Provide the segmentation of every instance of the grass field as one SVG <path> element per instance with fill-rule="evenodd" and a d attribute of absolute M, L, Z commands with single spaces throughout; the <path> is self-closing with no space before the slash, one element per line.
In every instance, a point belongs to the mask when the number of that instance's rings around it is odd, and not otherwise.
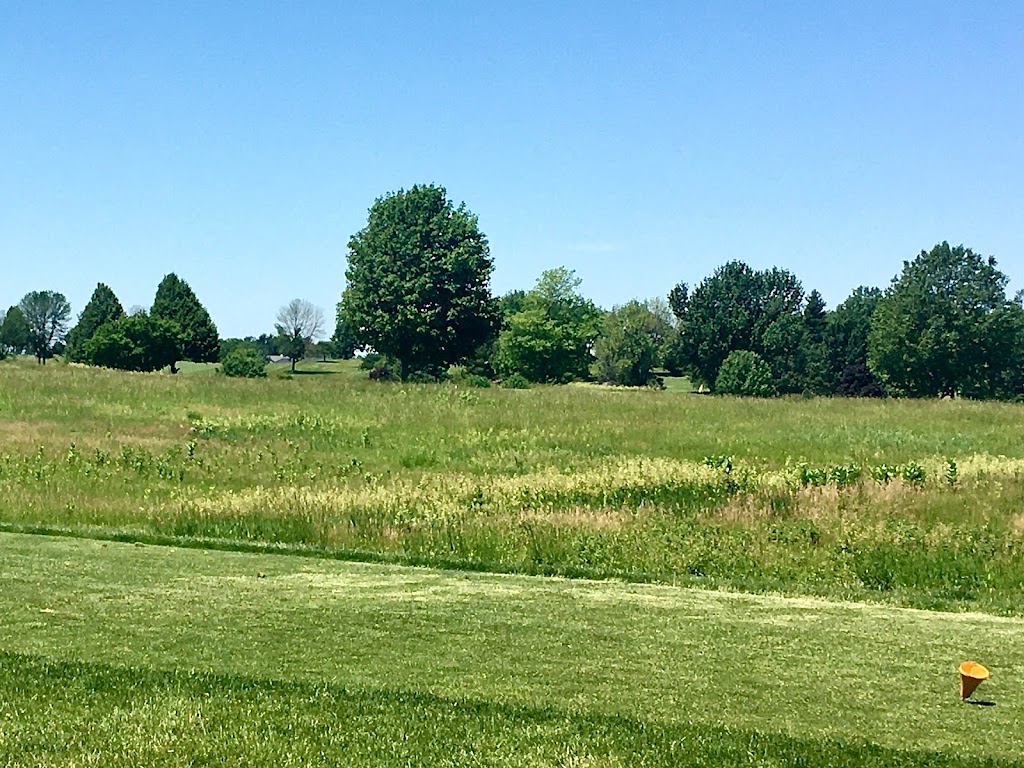
<path fill-rule="evenodd" d="M 6 534 L 1 536 L 0 689 L 0 764 L 210 764 L 231 758 L 247 764 L 460 765 L 972 765 L 978 760 L 1010 761 L 1024 753 L 1024 621 L 976 614 L 955 615 L 817 600 L 742 595 L 659 586 L 482 574 Z M 955 666 L 964 655 L 987 659 L 995 673 L 977 697 L 996 706 L 972 706 L 958 702 Z"/>
<path fill-rule="evenodd" d="M 264 381 L 227 380 L 208 367 L 186 367 L 179 376 L 130 374 L 8 359 L 0 367 L 0 717 L 0 765 L 224 764 L 465 765 L 1007 765 L 1024 753 L 1024 724 L 1019 716 L 1024 655 L 1024 405 L 957 401 L 743 400 L 692 395 L 679 381 L 662 392 L 575 386 L 512 390 L 372 383 L 353 363 L 304 363 L 293 376 L 283 365 Z M 961 705 L 956 696 L 955 664 L 968 657 L 991 665 L 995 675 L 978 693 L 996 706 Z"/>
<path fill-rule="evenodd" d="M 0 365 L 0 491 L 5 499 L 0 524 L 7 530 L 42 530 L 223 546 L 275 546 L 340 557 L 509 572 L 619 578 L 888 602 L 924 608 L 985 610 L 1020 616 L 1024 587 L 1024 406 L 956 401 L 740 400 L 697 396 L 678 391 L 627 391 L 575 386 L 526 390 L 470 389 L 449 385 L 379 385 L 349 363 L 307 364 L 306 372 L 259 381 L 234 381 L 214 376 L 133 375 L 65 366 L 38 367 L 8 362 Z"/>

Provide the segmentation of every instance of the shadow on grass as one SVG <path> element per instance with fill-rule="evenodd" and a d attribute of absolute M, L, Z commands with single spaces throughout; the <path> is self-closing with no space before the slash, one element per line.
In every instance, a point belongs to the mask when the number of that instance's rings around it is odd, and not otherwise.
<path fill-rule="evenodd" d="M 967 700 L 967 703 L 974 706 L 985 707 L 996 707 L 996 702 L 985 700 Z"/>
<path fill-rule="evenodd" d="M 278 764 L 301 757 L 306 764 L 320 764 L 329 755 L 352 766 L 468 764 L 487 754 L 489 765 L 521 766 L 524 754 L 543 764 L 587 763 L 643 765 L 652 768 L 686 766 L 751 768 L 764 765 L 826 765 L 835 768 L 1008 768 L 1016 762 L 930 751 L 892 749 L 869 743 L 798 737 L 697 723 L 656 723 L 621 715 L 592 713 L 401 690 L 351 689 L 325 682 L 283 681 L 191 671 L 164 671 L 60 660 L 0 651 L 0 692 L 18 715 L 18 726 L 0 746 L 0 762 L 7 764 L 79 764 L 88 759 L 106 765 L 181 764 L 150 745 L 160 740 L 161 713 L 186 701 L 207 726 L 176 737 L 176 750 L 203 755 L 205 764 Z M 250 723 L 245 739 L 206 737 L 210 734 L 235 733 L 243 720 Z M 122 755 L 146 753 L 142 760 L 118 761 Z"/>

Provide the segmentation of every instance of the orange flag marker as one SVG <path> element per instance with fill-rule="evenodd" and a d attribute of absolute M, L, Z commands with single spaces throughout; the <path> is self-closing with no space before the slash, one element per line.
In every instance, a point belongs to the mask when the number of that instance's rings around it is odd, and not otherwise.
<path fill-rule="evenodd" d="M 981 664 L 972 661 L 962 662 L 959 668 L 960 680 L 960 692 L 961 698 L 965 700 L 971 696 L 980 683 L 989 678 L 990 674 L 989 670 Z"/>

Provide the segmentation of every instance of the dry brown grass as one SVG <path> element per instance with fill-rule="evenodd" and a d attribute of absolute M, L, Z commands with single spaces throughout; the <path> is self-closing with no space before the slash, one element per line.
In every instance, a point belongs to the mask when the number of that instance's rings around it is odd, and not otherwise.
<path fill-rule="evenodd" d="M 605 508 L 587 508 L 578 506 L 557 511 L 523 510 L 518 515 L 518 522 L 529 524 L 543 524 L 558 527 L 595 531 L 617 531 L 638 520 L 643 513 L 631 510 Z"/>

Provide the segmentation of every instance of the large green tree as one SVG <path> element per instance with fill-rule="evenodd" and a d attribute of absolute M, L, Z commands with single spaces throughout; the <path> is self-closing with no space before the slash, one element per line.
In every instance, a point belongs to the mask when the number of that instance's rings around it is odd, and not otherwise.
<path fill-rule="evenodd" d="M 527 292 L 520 289 L 515 289 L 497 298 L 497 303 L 500 321 L 502 323 L 509 317 L 525 309 Z"/>
<path fill-rule="evenodd" d="M 153 317 L 172 321 L 178 325 L 181 335 L 181 359 L 201 363 L 219 361 L 219 338 L 217 328 L 205 307 L 201 304 L 189 285 L 173 273 L 165 276 L 158 286 L 151 312 Z M 170 363 L 172 374 L 177 372 L 176 359 Z"/>
<path fill-rule="evenodd" d="M 734 350 L 727 357 L 720 368 L 716 383 L 716 392 L 719 394 L 758 397 L 769 397 L 777 393 L 772 372 L 767 362 L 755 352 L 748 350 Z"/>
<path fill-rule="evenodd" d="M 944 242 L 904 263 L 902 274 L 896 276 L 873 313 L 869 340 L 868 363 L 873 372 L 881 378 L 889 391 L 910 396 L 964 395 L 974 397 L 992 396 L 1014 358 L 1014 330 L 1019 307 L 1006 300 L 1007 277 L 997 269 L 994 257 L 985 258 L 962 245 L 954 247 Z"/>
<path fill-rule="evenodd" d="M 24 353 L 31 345 L 31 332 L 20 306 L 14 305 L 7 311 L 0 329 L 0 344 L 8 353 L 17 354 Z"/>
<path fill-rule="evenodd" d="M 330 340 L 334 355 L 341 359 L 346 360 L 354 358 L 356 352 L 359 348 L 359 343 L 354 330 L 342 317 L 336 315 L 336 321 L 335 330 Z"/>
<path fill-rule="evenodd" d="M 418 185 L 379 198 L 370 209 L 367 225 L 349 239 L 347 285 L 339 306 L 338 316 L 352 327 L 360 344 L 399 361 L 403 379 L 418 371 L 436 371 L 461 362 L 494 336 L 497 323 L 497 308 L 488 286 L 493 266 L 486 238 L 479 229 L 477 217 L 462 204 L 455 206 L 442 186 Z"/>
<path fill-rule="evenodd" d="M 1013 302 L 1005 302 L 998 309 L 985 315 L 978 332 L 979 346 L 973 357 L 974 367 L 966 373 L 958 391 L 963 396 L 980 399 L 1021 399 L 1024 395 L 1024 308 Z"/>
<path fill-rule="evenodd" d="M 647 303 L 632 300 L 604 315 L 600 334 L 594 344 L 594 362 L 592 367 L 595 377 L 601 381 L 628 386 L 645 386 L 654 380 L 653 368 L 659 361 L 659 356 L 666 334 L 663 317 L 659 316 Z"/>
<path fill-rule="evenodd" d="M 990 378 L 987 389 L 979 395 L 1005 399 L 1020 400 L 1024 395 L 1024 310 L 1019 295 L 1014 301 L 1006 305 L 998 314 L 998 323 L 1001 327 L 997 332 L 996 339 L 1002 342 L 1002 363 Z"/>
<path fill-rule="evenodd" d="M 801 391 L 820 395 L 833 394 L 838 380 L 832 375 L 829 359 L 827 339 L 828 321 L 828 314 L 823 297 L 817 290 L 812 290 L 807 296 L 803 312 L 804 335 L 801 352 L 803 371 Z"/>
<path fill-rule="evenodd" d="M 93 365 L 122 370 L 148 372 L 159 370 L 170 365 L 180 359 L 182 339 L 179 326 L 173 321 L 152 316 L 145 313 L 125 315 L 100 327 L 84 345 L 85 360 Z"/>
<path fill-rule="evenodd" d="M 837 385 L 843 371 L 852 366 L 866 365 L 868 354 L 868 340 L 871 328 L 871 318 L 883 293 L 879 288 L 861 286 L 856 289 L 828 315 L 824 336 L 827 350 L 830 375 Z"/>
<path fill-rule="evenodd" d="M 803 305 L 803 289 L 798 279 L 788 271 L 777 269 L 758 271 L 739 261 L 731 261 L 720 267 L 691 291 L 686 284 L 678 284 L 669 295 L 669 303 L 679 322 L 679 336 L 676 354 L 680 364 L 696 379 L 713 386 L 722 364 L 733 350 L 749 350 L 765 356 L 765 334 L 771 325 L 785 316 L 800 316 Z M 790 328 L 776 329 L 775 336 L 784 337 L 786 349 L 790 346 Z"/>
<path fill-rule="evenodd" d="M 63 342 L 66 335 L 71 312 L 71 307 L 64 295 L 53 291 L 35 291 L 26 295 L 18 305 L 28 326 L 30 346 L 39 364 L 45 364 L 46 359 L 53 356 L 54 345 Z"/>
<path fill-rule="evenodd" d="M 503 378 L 517 373 L 531 381 L 559 383 L 588 378 L 594 343 L 600 332 L 602 311 L 579 293 L 580 280 L 572 270 L 561 267 L 543 272 L 535 287 L 523 297 L 520 310 L 505 317 L 496 345 L 494 368 Z"/>
<path fill-rule="evenodd" d="M 110 287 L 103 283 L 98 283 L 88 303 L 79 316 L 78 322 L 67 335 L 66 346 L 66 357 L 73 362 L 86 362 L 87 356 L 85 346 L 99 328 L 105 324 L 117 320 L 125 314 L 122 305 Z"/>
<path fill-rule="evenodd" d="M 766 328 L 761 340 L 762 357 L 772 371 L 773 387 L 778 393 L 789 394 L 804 392 L 809 390 L 807 377 L 808 355 L 811 345 L 807 328 L 800 314 L 783 314 Z"/>

